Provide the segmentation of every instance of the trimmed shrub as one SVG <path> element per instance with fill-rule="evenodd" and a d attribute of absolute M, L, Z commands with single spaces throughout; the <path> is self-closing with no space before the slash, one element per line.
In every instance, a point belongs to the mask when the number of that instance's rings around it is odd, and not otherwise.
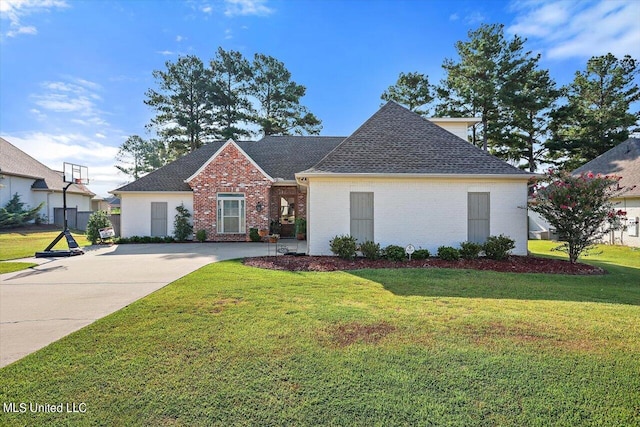
<path fill-rule="evenodd" d="M 416 249 L 412 255 L 411 258 L 415 260 L 421 260 L 428 259 L 431 255 L 428 249 Z"/>
<path fill-rule="evenodd" d="M 455 261 L 459 260 L 460 256 L 460 253 L 458 249 L 448 246 L 442 246 L 438 248 L 438 257 L 444 260 L 451 261 Z"/>
<path fill-rule="evenodd" d="M 403 261 L 406 257 L 405 249 L 400 246 L 396 245 L 390 245 L 384 248 L 383 254 L 384 258 L 394 261 Z"/>
<path fill-rule="evenodd" d="M 502 235 L 496 236 L 492 236 L 488 237 L 483 247 L 486 257 L 491 259 L 498 260 L 503 260 L 507 259 L 511 251 L 511 250 L 515 248 L 515 241 L 509 237 Z"/>
<path fill-rule="evenodd" d="M 259 236 L 258 229 L 256 228 L 250 228 L 249 237 L 252 242 L 259 242 L 261 239 L 260 234 Z M 205 232 L 205 240 L 206 238 L 206 230 Z M 201 230 L 199 231 L 203 231 L 205 230 Z"/>
<path fill-rule="evenodd" d="M 479 255 L 482 250 L 483 246 L 480 244 L 473 242 L 466 241 L 460 244 L 461 247 L 459 251 L 461 258 L 466 260 L 470 260 L 479 258 Z"/>
<path fill-rule="evenodd" d="M 380 244 L 370 241 L 366 241 L 360 245 L 360 250 L 366 259 L 375 260 L 379 259 L 381 256 L 381 251 Z"/>
<path fill-rule="evenodd" d="M 202 229 L 201 229 L 196 232 L 196 240 L 201 243 L 205 242 L 207 238 L 207 234 L 206 230 Z"/>
<path fill-rule="evenodd" d="M 347 235 L 342 235 L 340 236 L 336 236 L 330 240 L 330 248 L 333 253 L 340 258 L 350 260 L 355 258 L 356 254 L 357 246 L 357 242 L 355 237 Z"/>
<path fill-rule="evenodd" d="M 106 211 L 94 211 L 90 216 L 87 225 L 86 236 L 87 238 L 94 246 L 100 239 L 99 229 L 103 228 L 112 227 L 112 223 L 110 221 Z"/>

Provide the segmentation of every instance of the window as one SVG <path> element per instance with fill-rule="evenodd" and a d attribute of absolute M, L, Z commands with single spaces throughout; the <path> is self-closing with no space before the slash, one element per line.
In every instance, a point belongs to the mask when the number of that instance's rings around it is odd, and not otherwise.
<path fill-rule="evenodd" d="M 168 202 L 151 202 L 151 236 L 167 236 L 167 220 Z"/>
<path fill-rule="evenodd" d="M 478 192 L 470 192 L 468 195 L 468 241 L 483 244 L 490 235 L 490 193 Z"/>
<path fill-rule="evenodd" d="M 217 233 L 245 233 L 245 198 L 244 194 L 228 193 L 220 193 L 217 197 L 217 204 L 218 208 L 217 213 Z"/>
<path fill-rule="evenodd" d="M 367 241 L 374 241 L 374 192 L 350 192 L 350 232 L 351 236 L 355 237 L 359 243 L 363 243 Z"/>

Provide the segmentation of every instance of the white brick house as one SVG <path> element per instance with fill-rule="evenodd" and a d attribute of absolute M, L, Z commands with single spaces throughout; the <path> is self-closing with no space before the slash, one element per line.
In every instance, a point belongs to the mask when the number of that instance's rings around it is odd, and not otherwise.
<path fill-rule="evenodd" d="M 339 234 L 350 234 L 361 240 L 373 240 L 383 246 L 412 244 L 435 252 L 440 245 L 456 246 L 467 240 L 482 242 L 490 235 L 505 234 L 516 241 L 514 254 L 527 255 L 527 182 L 530 175 L 492 156 L 445 129 L 458 133 L 475 119 L 436 120 L 437 125 L 393 102 L 389 102 L 349 137 L 288 136 L 266 137 L 259 141 L 211 143 L 142 178 L 112 192 L 121 198 L 122 236 L 172 234 L 171 225 L 176 206 L 182 203 L 193 213 L 194 230 L 206 229 L 209 241 L 245 241 L 251 228 L 269 228 L 274 221 L 281 227 L 283 237 L 291 233 L 293 218 L 307 218 L 308 253 L 312 255 L 330 254 L 329 240 Z"/>
<path fill-rule="evenodd" d="M 483 242 L 489 235 L 507 235 L 516 241 L 515 255 L 527 255 L 527 182 L 530 175 L 475 147 L 464 140 L 397 104 L 389 102 L 315 166 L 296 175 L 300 184 L 307 187 L 308 203 L 308 252 L 315 255 L 330 254 L 329 239 L 338 234 L 349 234 L 357 237 L 359 241 L 372 240 L 384 246 L 391 244 L 404 245 L 412 244 L 435 252 L 440 245 L 456 246 L 465 241 Z"/>

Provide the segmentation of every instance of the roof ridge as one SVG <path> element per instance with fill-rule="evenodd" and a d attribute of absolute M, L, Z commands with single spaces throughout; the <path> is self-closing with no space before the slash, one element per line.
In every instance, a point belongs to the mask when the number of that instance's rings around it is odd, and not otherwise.
<path fill-rule="evenodd" d="M 462 174 L 485 174 L 522 175 L 526 173 L 483 150 L 394 101 L 389 101 L 311 168 L 304 172 L 348 173 L 423 174 L 435 173 Z"/>

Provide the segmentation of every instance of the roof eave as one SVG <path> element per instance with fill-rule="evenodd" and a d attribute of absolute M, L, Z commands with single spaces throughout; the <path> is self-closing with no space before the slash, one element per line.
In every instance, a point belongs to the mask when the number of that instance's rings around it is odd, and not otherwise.
<path fill-rule="evenodd" d="M 435 174 L 429 173 L 342 173 L 320 172 L 301 172 L 296 174 L 296 179 L 307 178 L 371 178 L 378 179 L 393 178 L 397 179 L 420 178 L 435 178 L 458 179 L 516 179 L 527 180 L 539 174 L 533 173 L 509 174 L 451 174 L 439 173 Z"/>
<path fill-rule="evenodd" d="M 193 190 L 176 190 L 172 191 L 154 190 L 133 190 L 135 191 L 127 190 L 123 190 L 118 189 L 112 190 L 107 193 L 115 195 L 124 193 L 131 194 L 148 194 L 152 193 L 173 194 L 193 194 Z"/>

